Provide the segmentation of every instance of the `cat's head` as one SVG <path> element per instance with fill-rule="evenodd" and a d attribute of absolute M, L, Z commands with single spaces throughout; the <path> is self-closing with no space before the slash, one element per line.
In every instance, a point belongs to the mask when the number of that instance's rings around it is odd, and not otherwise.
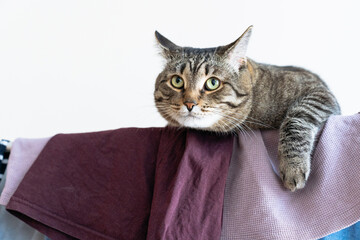
<path fill-rule="evenodd" d="M 155 34 L 162 55 L 166 61 L 164 69 L 158 76 L 156 81 L 154 94 L 156 106 L 159 112 L 168 122 L 172 126 L 193 128 L 217 132 L 227 132 L 234 131 L 241 128 L 251 109 L 252 97 L 252 88 L 251 67 L 246 58 L 246 50 L 251 33 L 252 25 L 237 40 L 228 45 L 215 48 L 201 48 L 182 47 L 178 46 L 157 32 Z"/>

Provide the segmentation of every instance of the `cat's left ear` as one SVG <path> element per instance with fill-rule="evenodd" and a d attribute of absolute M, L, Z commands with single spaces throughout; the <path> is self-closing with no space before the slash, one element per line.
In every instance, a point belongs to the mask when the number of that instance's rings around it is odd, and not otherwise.
<path fill-rule="evenodd" d="M 180 52 L 182 48 L 178 46 L 162 35 L 157 31 L 155 31 L 155 37 L 160 48 L 162 52 L 162 54 L 165 58 L 170 59 L 176 54 Z"/>
<path fill-rule="evenodd" d="M 224 52 L 224 55 L 223 55 L 227 62 L 237 70 L 242 66 L 246 64 L 246 53 L 248 45 L 249 40 L 251 35 L 253 26 L 249 26 L 245 32 L 235 41 L 232 43 L 228 45 L 223 47 L 222 51 Z"/>

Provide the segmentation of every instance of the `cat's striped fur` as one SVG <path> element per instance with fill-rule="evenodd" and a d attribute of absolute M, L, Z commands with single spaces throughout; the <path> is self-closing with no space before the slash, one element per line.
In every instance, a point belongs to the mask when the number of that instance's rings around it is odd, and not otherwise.
<path fill-rule="evenodd" d="M 166 60 L 165 68 L 158 76 L 155 87 L 155 102 L 159 112 L 172 126 L 182 126 L 216 132 L 224 133 L 263 128 L 280 128 L 279 155 L 281 176 L 285 187 L 293 191 L 304 187 L 310 172 L 310 158 L 317 132 L 330 115 L 340 113 L 340 109 L 336 99 L 322 80 L 316 75 L 304 69 L 290 66 L 282 67 L 257 63 L 245 56 L 247 44 L 251 34 L 251 26 L 238 40 L 231 44 L 215 48 L 207 48 L 203 49 L 177 46 L 156 31 L 156 37 Z"/>

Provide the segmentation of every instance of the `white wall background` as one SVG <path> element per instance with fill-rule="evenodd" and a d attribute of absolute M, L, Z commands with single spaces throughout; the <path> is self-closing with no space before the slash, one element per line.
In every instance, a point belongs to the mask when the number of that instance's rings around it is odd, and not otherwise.
<path fill-rule="evenodd" d="M 298 65 L 309 69 L 317 73 L 327 82 L 338 98 L 345 115 L 357 113 L 360 109 L 359 92 L 360 18 L 358 1 L 261 1 L 257 0 L 225 1 L 203 1 L 187 0 L 177 1 L 159 0 L 153 1 L 91 0 L 0 0 L 0 95 L 1 99 L 0 122 L 0 137 L 11 139 L 18 137 L 45 137 L 61 132 L 85 132 L 134 126 L 138 127 L 165 126 L 165 123 L 155 109 L 152 96 L 155 78 L 161 69 L 161 60 L 155 47 L 154 30 L 158 31 L 179 45 L 198 47 L 211 47 L 227 44 L 236 39 L 250 24 L 255 26 L 247 55 L 257 61 L 281 65 Z"/>

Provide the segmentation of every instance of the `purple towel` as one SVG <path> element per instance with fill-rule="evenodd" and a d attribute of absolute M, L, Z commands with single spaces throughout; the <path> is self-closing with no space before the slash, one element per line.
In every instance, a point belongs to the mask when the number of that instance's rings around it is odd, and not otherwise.
<path fill-rule="evenodd" d="M 225 182 L 233 146 L 231 136 L 224 137 L 193 131 L 164 128 L 137 129 L 133 128 L 93 133 L 58 135 L 51 138 L 20 184 L 7 206 L 11 212 L 52 239 L 132 239 L 220 239 Z"/>
<path fill-rule="evenodd" d="M 360 220 L 360 189 L 358 185 L 360 178 L 360 114 L 352 116 L 335 116 L 330 118 L 319 136 L 319 140 L 313 156 L 311 173 L 306 187 L 294 193 L 284 189 L 278 175 L 277 149 L 278 131 L 255 131 L 249 135 L 241 135 L 235 138 L 230 167 L 228 167 L 232 149 L 232 138 L 210 135 L 200 132 L 169 129 L 123 129 L 106 132 L 56 136 L 49 142 L 24 179 L 8 207 L 15 214 L 54 239 L 71 239 L 75 237 L 86 239 L 220 239 L 221 226 L 221 239 L 316 239 L 342 229 Z"/>
<path fill-rule="evenodd" d="M 279 178 L 274 172 L 278 172 L 277 149 L 278 131 L 256 131 L 250 136 L 241 136 L 236 140 L 226 185 L 224 205 L 223 226 L 221 239 L 243 239 L 316 239 L 345 228 L 360 220 L 360 114 L 352 116 L 334 116 L 329 119 L 319 137 L 318 143 L 313 155 L 311 173 L 305 188 L 294 193 L 284 189 Z"/>

